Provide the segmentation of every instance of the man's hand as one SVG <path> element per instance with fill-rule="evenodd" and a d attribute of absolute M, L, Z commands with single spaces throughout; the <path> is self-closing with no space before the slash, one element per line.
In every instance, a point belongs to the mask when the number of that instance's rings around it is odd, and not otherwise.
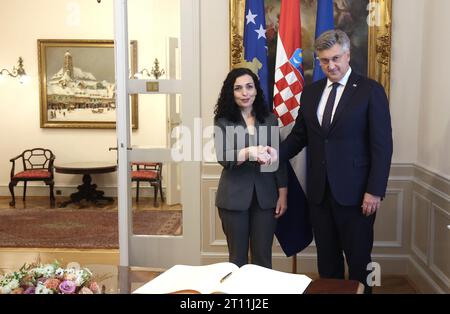
<path fill-rule="evenodd" d="M 258 146 L 258 148 L 257 161 L 262 165 L 269 165 L 278 160 L 278 155 L 277 150 L 269 146 Z"/>
<path fill-rule="evenodd" d="M 276 149 L 270 146 L 266 146 L 267 151 L 271 158 L 271 162 L 273 163 L 277 161 L 278 159 L 278 153 Z"/>
<path fill-rule="evenodd" d="M 267 146 L 261 146 L 261 145 L 257 147 L 258 152 L 257 153 L 257 161 L 262 165 L 270 165 L 272 161 L 271 159 L 271 155 L 268 152 Z"/>
<path fill-rule="evenodd" d="M 379 209 L 381 201 L 381 197 L 377 196 L 367 193 L 365 193 L 364 196 L 363 203 L 361 207 L 364 215 L 369 216 L 373 214 Z"/>
<path fill-rule="evenodd" d="M 262 165 L 269 165 L 278 160 L 278 154 L 277 150 L 269 146 L 264 146 L 261 145 L 257 146 L 251 146 L 241 150 L 238 156 L 239 160 L 244 160 L 248 159 L 250 161 L 256 161 Z"/>
<path fill-rule="evenodd" d="M 285 188 L 279 188 L 279 195 L 276 206 L 275 211 L 275 218 L 279 218 L 280 217 L 286 212 L 287 208 L 287 194 L 288 190 L 286 186 Z"/>

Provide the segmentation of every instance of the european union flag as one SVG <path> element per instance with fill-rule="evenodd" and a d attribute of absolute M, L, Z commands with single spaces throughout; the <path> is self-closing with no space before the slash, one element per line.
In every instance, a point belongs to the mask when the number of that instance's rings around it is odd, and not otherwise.
<path fill-rule="evenodd" d="M 333 0 L 318 0 L 317 3 L 317 15 L 315 37 L 316 39 L 324 32 L 328 30 L 334 29 L 333 6 Z M 313 76 L 313 81 L 316 81 L 326 77 L 323 72 L 317 59 L 315 59 L 314 69 Z"/>
<path fill-rule="evenodd" d="M 268 97 L 268 74 L 267 51 L 266 28 L 264 2 L 263 0 L 246 0 L 245 9 L 244 44 L 244 60 L 253 64 L 252 68 L 257 70 L 257 74 L 259 78 L 266 102 L 269 104 Z"/>

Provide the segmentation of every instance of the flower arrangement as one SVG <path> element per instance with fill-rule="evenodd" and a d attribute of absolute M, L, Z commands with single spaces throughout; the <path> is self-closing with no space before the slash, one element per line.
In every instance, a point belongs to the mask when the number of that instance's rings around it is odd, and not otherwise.
<path fill-rule="evenodd" d="M 91 271 L 86 268 L 80 268 L 77 263 L 71 263 L 71 267 L 61 268 L 59 262 L 56 261 L 50 264 L 43 264 L 37 263 L 29 264 L 25 264 L 17 271 L 5 274 L 0 276 L 0 294 L 98 294 L 102 292 Z"/>

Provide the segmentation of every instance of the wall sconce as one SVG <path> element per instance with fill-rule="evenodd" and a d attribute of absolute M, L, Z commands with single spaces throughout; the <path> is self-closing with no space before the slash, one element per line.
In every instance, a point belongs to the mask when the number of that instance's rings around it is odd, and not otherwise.
<path fill-rule="evenodd" d="M 158 78 L 165 74 L 165 70 L 159 68 L 159 62 L 157 58 L 155 58 L 154 65 L 150 71 L 145 68 L 142 70 L 134 74 L 133 78 L 140 79 L 145 79 L 145 77 L 151 78 L 152 76 L 155 77 L 156 80 L 158 80 Z"/>
<path fill-rule="evenodd" d="M 16 69 L 15 65 L 12 70 L 13 71 L 10 71 L 6 69 L 2 69 L 0 72 L 0 78 L 3 78 L 4 74 L 5 76 L 4 72 L 10 76 L 15 78 L 17 77 L 18 78 L 20 83 L 22 84 L 27 82 L 29 80 L 29 76 L 27 75 L 23 66 L 23 61 L 22 57 L 19 57 L 18 62 L 18 66 Z"/>

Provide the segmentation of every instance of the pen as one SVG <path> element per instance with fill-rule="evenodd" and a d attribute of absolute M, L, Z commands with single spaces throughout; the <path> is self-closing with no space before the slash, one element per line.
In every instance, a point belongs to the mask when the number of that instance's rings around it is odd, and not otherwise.
<path fill-rule="evenodd" d="M 228 274 L 223 277 L 220 281 L 220 283 L 223 283 L 232 273 L 233 272 L 229 272 Z"/>

